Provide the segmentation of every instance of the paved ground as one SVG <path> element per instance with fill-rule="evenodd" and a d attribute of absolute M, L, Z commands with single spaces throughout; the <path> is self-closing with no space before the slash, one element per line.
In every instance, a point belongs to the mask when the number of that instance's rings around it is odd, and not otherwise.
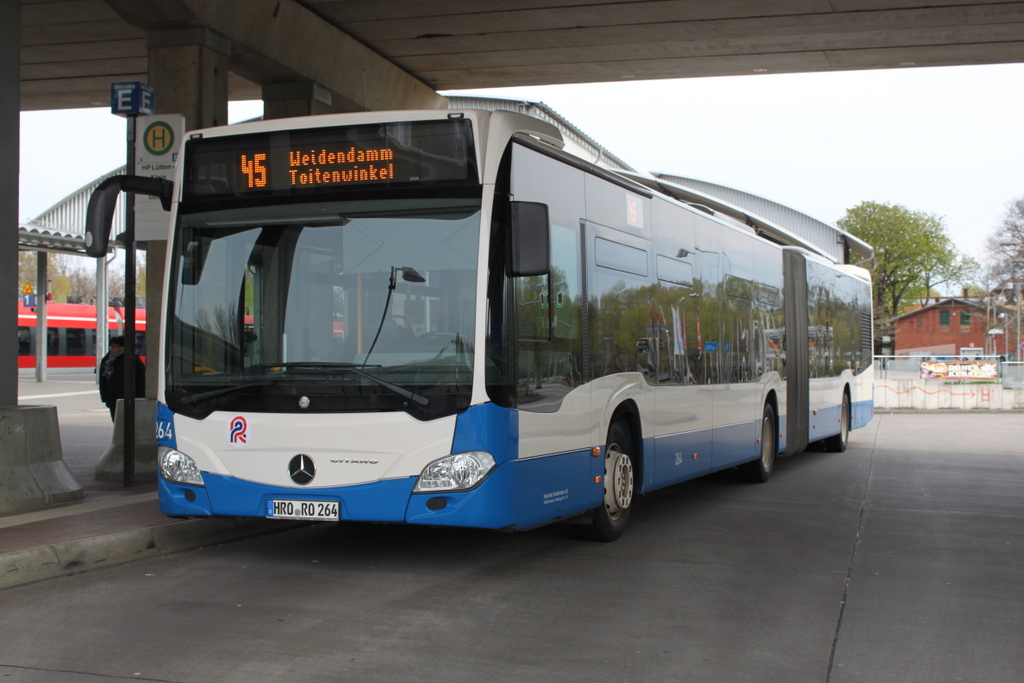
<path fill-rule="evenodd" d="M 1024 415 L 1017 413 L 883 414 L 854 434 L 846 454 L 805 453 L 782 461 L 768 485 L 748 485 L 729 477 L 704 478 L 641 498 L 625 537 L 612 545 L 574 541 L 561 526 L 519 534 L 355 524 L 310 526 L 171 554 L 195 530 L 151 517 L 156 502 L 142 500 L 109 508 L 156 531 L 167 551 L 137 554 L 147 559 L 0 590 L 0 676 L 5 682 L 125 679 L 170 681 L 636 681 L 1017 682 L 1024 663 Z M 110 429 L 109 422 L 73 427 L 74 410 L 60 414 L 64 440 L 79 428 Z M 98 504 L 141 494 L 106 491 Z M 248 535 L 237 528 L 224 539 Z"/>

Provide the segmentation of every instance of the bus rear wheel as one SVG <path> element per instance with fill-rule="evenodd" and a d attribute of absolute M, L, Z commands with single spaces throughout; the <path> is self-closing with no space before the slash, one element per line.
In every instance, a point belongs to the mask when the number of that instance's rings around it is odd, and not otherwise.
<path fill-rule="evenodd" d="M 582 536 L 591 540 L 610 542 L 620 538 L 626 527 L 632 506 L 636 486 L 631 442 L 626 429 L 621 422 L 616 422 L 610 427 L 604 457 L 603 494 L 602 505 L 593 511 L 593 518 L 591 524 L 579 527 Z"/>
<path fill-rule="evenodd" d="M 823 440 L 824 451 L 840 453 L 847 449 L 849 438 L 851 419 L 851 407 L 849 394 L 844 393 L 841 409 L 840 424 L 840 432 L 833 436 Z"/>
<path fill-rule="evenodd" d="M 757 483 L 764 483 L 769 480 L 773 471 L 775 458 L 777 453 L 776 427 L 774 410 L 771 404 L 766 404 L 764 408 L 759 441 L 760 445 L 760 457 L 756 460 L 752 461 L 740 466 L 740 473 L 743 479 Z"/>

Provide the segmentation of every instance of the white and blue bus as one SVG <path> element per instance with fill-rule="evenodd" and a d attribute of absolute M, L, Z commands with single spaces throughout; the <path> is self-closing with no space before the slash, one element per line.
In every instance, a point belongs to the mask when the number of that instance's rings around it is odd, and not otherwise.
<path fill-rule="evenodd" d="M 171 213 L 158 399 L 159 491 L 161 510 L 169 516 L 239 516 L 310 520 L 349 520 L 519 530 L 570 520 L 588 537 L 610 541 L 620 537 L 639 494 L 731 467 L 753 482 L 768 481 L 776 458 L 814 445 L 842 452 L 851 429 L 865 425 L 873 415 L 870 275 L 863 268 L 835 263 L 810 249 L 771 241 L 737 220 L 663 196 L 638 182 L 565 153 L 557 127 L 514 112 L 438 111 L 364 113 L 249 123 L 197 131 L 185 136 L 175 182 L 124 176 L 107 181 L 93 197 L 89 229 L 92 254 L 104 252 L 116 193 L 129 190 L 161 196 Z"/>

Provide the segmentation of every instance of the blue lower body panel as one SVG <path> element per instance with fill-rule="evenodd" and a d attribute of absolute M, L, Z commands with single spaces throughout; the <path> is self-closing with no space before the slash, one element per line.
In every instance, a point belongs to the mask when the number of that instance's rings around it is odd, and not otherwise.
<path fill-rule="evenodd" d="M 228 476 L 204 473 L 205 488 L 159 481 L 161 511 L 168 516 L 230 516 L 265 517 L 269 500 L 338 501 L 341 520 L 383 522 L 499 529 L 528 528 L 581 513 L 600 504 L 603 487 L 591 477 L 592 461 L 601 462 L 587 450 L 500 464 L 478 487 L 468 491 L 452 492 L 413 493 L 415 478 L 385 481 L 345 487 L 297 490 L 250 482 Z"/>
<path fill-rule="evenodd" d="M 710 428 L 683 433 L 662 436 L 654 439 L 654 478 L 652 489 L 684 481 L 710 472 L 712 468 L 713 438 L 714 432 Z"/>
<path fill-rule="evenodd" d="M 161 511 L 168 516 L 225 516 L 266 517 L 268 500 L 277 499 L 308 501 L 338 501 L 341 520 L 477 527 L 494 529 L 515 526 L 515 466 L 507 464 L 495 469 L 483 483 L 473 490 L 461 492 L 412 493 L 415 478 L 384 481 L 354 486 L 305 490 L 267 486 L 227 476 L 204 473 L 205 488 L 159 481 Z M 431 510 L 426 506 L 431 499 L 434 507 L 439 507 L 439 501 L 444 500 L 444 508 Z"/>
<path fill-rule="evenodd" d="M 836 405 L 819 408 L 808 413 L 808 444 L 839 434 L 841 430 L 841 424 L 840 420 L 842 409 L 841 405 Z"/>
<path fill-rule="evenodd" d="M 338 501 L 341 519 L 350 520 L 396 522 L 404 522 L 412 488 L 415 482 L 414 478 L 384 481 L 345 487 L 297 490 L 292 488 L 277 487 L 246 481 L 233 477 L 203 472 L 205 488 L 169 483 L 161 478 L 159 482 L 161 512 L 171 516 L 235 516 L 266 517 L 267 501 L 273 499 L 321 501 Z M 196 500 L 188 501 L 190 491 Z"/>
<path fill-rule="evenodd" d="M 813 411 L 809 416 L 809 443 L 839 434 L 841 430 L 841 423 L 842 405 L 837 405 L 819 408 L 816 415 Z M 873 400 L 852 403 L 850 410 L 850 431 L 855 430 L 866 426 L 873 417 Z"/>
<path fill-rule="evenodd" d="M 537 463 L 510 462 L 500 465 L 477 487 L 469 491 L 453 492 L 413 493 L 415 478 L 385 481 L 345 487 L 300 490 L 269 486 L 227 476 L 204 473 L 205 487 L 182 485 L 159 480 L 161 512 L 170 516 L 228 516 L 265 517 L 269 500 L 338 501 L 341 520 L 382 522 L 500 529 L 533 526 L 594 507 L 580 485 L 587 480 L 586 472 L 572 478 L 572 484 L 558 482 L 562 489 L 548 491 L 553 495 L 545 497 L 543 491 L 555 485 L 538 471 Z M 590 464 L 576 453 L 542 459 L 550 466 L 572 472 Z M 526 486 L 537 491 L 535 496 L 517 496 L 521 471 L 526 473 Z"/>
<path fill-rule="evenodd" d="M 714 444 L 713 469 L 718 470 L 736 466 L 757 459 L 760 455 L 760 447 L 758 443 L 760 421 L 733 424 L 717 427 L 714 432 Z"/>
<path fill-rule="evenodd" d="M 404 521 L 414 524 L 467 527 L 494 529 L 517 528 L 515 507 L 517 471 L 516 463 L 506 463 L 496 467 L 481 484 L 472 490 L 459 492 L 416 493 L 409 498 L 407 514 Z M 433 510 L 427 507 L 429 500 L 438 504 L 443 499 L 445 506 L 441 509 Z"/>
<path fill-rule="evenodd" d="M 873 400 L 855 402 L 851 407 L 851 429 L 856 429 L 864 427 L 870 422 L 873 417 Z"/>
<path fill-rule="evenodd" d="M 558 454 L 528 458 L 517 461 L 518 477 L 518 494 L 516 498 L 517 523 L 520 528 L 528 528 L 581 513 L 598 506 L 603 496 L 602 482 L 595 482 L 594 477 L 603 474 L 603 458 L 593 458 L 589 449 Z M 600 468 L 597 475 L 592 474 L 595 468 Z"/>

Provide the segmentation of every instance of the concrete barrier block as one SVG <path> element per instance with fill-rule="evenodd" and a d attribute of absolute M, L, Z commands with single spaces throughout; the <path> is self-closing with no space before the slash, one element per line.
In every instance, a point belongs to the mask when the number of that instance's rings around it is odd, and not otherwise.
<path fill-rule="evenodd" d="M 136 428 L 135 451 L 135 482 L 156 481 L 156 401 L 144 399 L 135 399 L 135 424 Z M 124 404 L 123 399 L 117 401 L 112 442 L 95 467 L 94 476 L 98 481 L 123 482 Z"/>
<path fill-rule="evenodd" d="M 40 488 L 28 465 L 20 465 L 2 464 L 4 456 L 0 454 L 0 513 L 16 512 L 44 507 L 46 503 L 46 495 Z"/>
<path fill-rule="evenodd" d="M 61 460 L 56 462 L 37 463 L 29 466 L 32 475 L 46 493 L 46 505 L 55 505 L 83 499 L 83 491 L 81 486 L 62 460 Z"/>
<path fill-rule="evenodd" d="M 83 495 L 82 488 L 63 461 L 57 412 L 54 406 L 25 406 L 0 406 L 0 513 L 22 511 L 80 499 Z"/>

